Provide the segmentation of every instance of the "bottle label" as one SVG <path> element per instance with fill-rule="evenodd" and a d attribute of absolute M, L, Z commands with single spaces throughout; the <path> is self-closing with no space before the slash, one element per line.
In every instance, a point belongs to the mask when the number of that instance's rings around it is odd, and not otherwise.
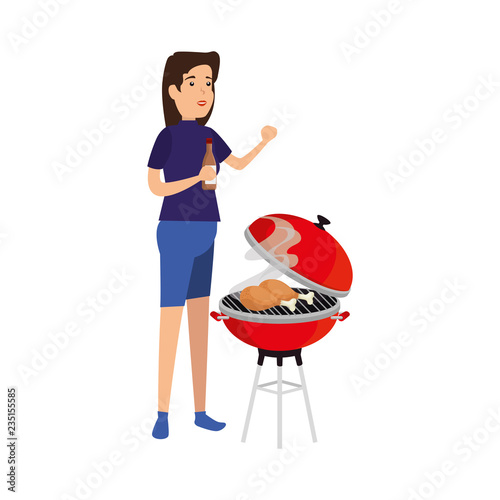
<path fill-rule="evenodd" d="M 212 180 L 208 181 L 204 181 L 206 185 L 216 185 L 216 181 L 217 177 L 216 177 Z M 216 165 L 205 165 L 212 167 L 217 172 Z"/>

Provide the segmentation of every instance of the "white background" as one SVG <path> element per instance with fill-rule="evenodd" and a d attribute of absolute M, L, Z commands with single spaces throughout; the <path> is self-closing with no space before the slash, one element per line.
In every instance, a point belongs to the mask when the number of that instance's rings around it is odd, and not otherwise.
<path fill-rule="evenodd" d="M 499 498 L 500 433 L 488 414 L 499 411 L 498 312 L 498 190 L 500 86 L 479 102 L 472 97 L 482 78 L 500 82 L 498 8 L 492 0 L 403 1 L 382 28 L 372 15 L 395 4 L 384 1 L 220 1 L 218 10 L 211 1 L 70 1 L 22 44 L 12 42 L 41 10 L 38 2 L 23 0 L 2 6 L 2 134 L 0 188 L 0 281 L 3 387 L 18 386 L 18 498 L 204 498 L 212 500 L 329 498 L 385 500 Z M 164 125 L 159 84 L 149 79 L 149 91 L 139 88 L 150 70 L 162 70 L 167 56 L 179 50 L 219 51 L 221 64 L 213 115 L 209 122 L 239 157 L 264 125 L 275 122 L 279 136 L 242 172 L 219 181 L 218 197 L 222 221 L 217 235 L 211 307 L 236 284 L 265 268 L 264 263 L 245 260 L 244 228 L 258 216 L 278 212 L 295 214 L 314 221 L 318 213 L 332 220 L 328 229 L 348 251 L 355 272 L 351 294 L 340 302 L 352 315 L 318 343 L 304 350 L 304 364 L 319 441 L 313 445 L 300 392 L 284 397 L 284 440 L 299 451 L 282 455 L 276 450 L 275 399 L 259 392 L 246 445 L 240 439 L 257 356 L 256 350 L 234 339 L 222 323 L 210 322 L 207 413 L 228 424 L 220 434 L 194 427 L 187 324 L 182 325 L 173 386 L 169 439 L 157 442 L 150 434 L 156 409 L 159 309 L 159 262 L 155 233 L 161 201 L 148 191 L 145 168 L 155 138 Z M 418 140 L 430 139 L 434 128 L 443 128 L 447 138 L 391 191 L 385 173 L 397 173 L 400 155 L 408 158 Z M 59 179 L 53 168 L 106 117 L 114 128 L 79 164 Z M 102 296 L 114 270 L 134 277 L 91 321 L 77 312 L 89 297 Z M 51 335 L 61 332 L 72 321 L 82 330 L 33 375 L 23 378 L 19 370 L 50 350 Z M 389 361 L 381 345 L 395 341 L 404 331 L 412 341 Z M 465 100 L 472 111 L 458 123 L 444 118 Z M 98 477 L 94 465 L 110 459 L 119 455 L 121 462 Z M 447 461 L 453 463 L 453 475 L 433 474 L 439 488 L 425 481 Z M 447 281 L 459 283 L 461 291 L 447 293 L 448 305 L 439 299 Z M 264 365 L 263 380 L 275 377 L 274 362 Z M 357 42 L 357 52 L 347 58 L 341 46 Z M 117 104 L 126 94 L 137 96 L 132 107 Z M 286 379 L 296 378 L 293 360 L 285 365 Z M 420 306 L 435 311 L 422 321 Z M 366 380 L 357 391 L 352 377 Z M 374 361 L 385 368 L 366 369 Z"/>

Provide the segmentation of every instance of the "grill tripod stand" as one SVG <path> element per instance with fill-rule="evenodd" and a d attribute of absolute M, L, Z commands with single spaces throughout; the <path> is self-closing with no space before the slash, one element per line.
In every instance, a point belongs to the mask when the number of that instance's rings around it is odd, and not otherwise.
<path fill-rule="evenodd" d="M 282 395 L 284 394 L 302 390 L 304 397 L 313 442 L 317 442 L 316 434 L 303 370 L 301 354 L 301 349 L 285 351 L 272 351 L 258 348 L 259 353 L 256 372 L 247 413 L 244 429 L 242 437 L 242 442 L 246 441 L 251 416 L 255 399 L 256 393 L 258 389 L 264 391 L 277 394 L 277 418 L 278 448 L 282 449 Z M 277 380 L 261 384 L 259 384 L 260 373 L 264 360 L 266 356 L 277 358 Z M 301 384 L 296 383 L 283 380 L 282 375 L 283 357 L 295 357 L 300 376 Z M 292 387 L 291 389 L 283 390 L 283 383 Z M 277 384 L 276 390 L 267 387 Z"/>

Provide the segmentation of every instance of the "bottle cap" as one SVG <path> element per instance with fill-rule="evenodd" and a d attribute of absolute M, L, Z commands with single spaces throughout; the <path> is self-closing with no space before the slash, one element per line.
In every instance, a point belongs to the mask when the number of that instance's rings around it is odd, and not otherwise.
<path fill-rule="evenodd" d="M 207 138 L 206 140 L 206 144 L 212 144 L 212 138 Z"/>

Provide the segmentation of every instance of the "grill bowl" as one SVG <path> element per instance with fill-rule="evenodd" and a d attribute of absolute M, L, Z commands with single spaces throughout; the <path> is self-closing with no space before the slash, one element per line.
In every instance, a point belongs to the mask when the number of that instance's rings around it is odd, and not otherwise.
<path fill-rule="evenodd" d="M 219 305 L 222 315 L 229 317 L 224 322 L 229 331 L 237 338 L 243 342 L 254 347 L 267 350 L 282 351 L 298 349 L 313 344 L 325 336 L 335 325 L 336 319 L 330 319 L 340 310 L 340 303 L 337 298 L 315 291 L 314 304 L 310 306 L 301 300 L 297 301 L 297 308 L 294 313 L 281 306 L 257 312 L 246 309 L 239 300 L 239 293 L 227 295 L 220 301 Z M 293 288 L 299 293 L 309 293 L 309 289 Z"/>

